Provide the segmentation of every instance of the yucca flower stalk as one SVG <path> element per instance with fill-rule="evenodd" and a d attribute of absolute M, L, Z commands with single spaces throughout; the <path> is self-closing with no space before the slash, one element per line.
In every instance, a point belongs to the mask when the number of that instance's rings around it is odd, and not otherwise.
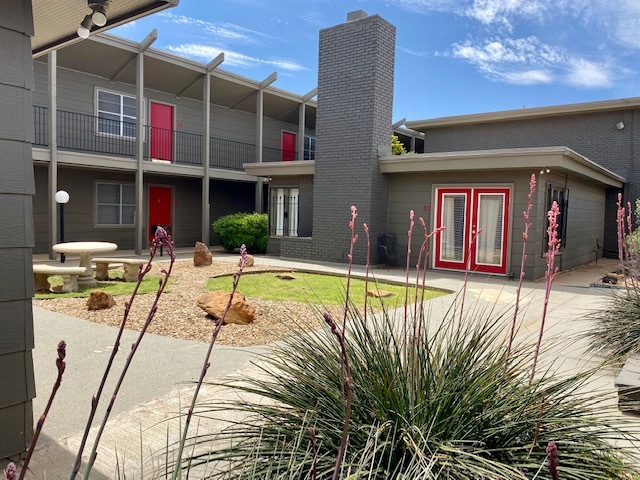
<path fill-rule="evenodd" d="M 627 275 L 628 269 L 625 261 L 627 248 L 626 243 L 625 216 L 625 208 L 622 201 L 622 194 L 618 192 L 617 211 L 617 228 L 618 256 L 621 274 L 623 277 L 625 287 L 629 293 L 629 288 Z"/>
<path fill-rule="evenodd" d="M 138 282 L 131 297 L 129 302 L 125 303 L 125 312 L 117 338 L 98 392 L 101 392 L 112 364 L 113 359 L 119 348 L 119 343 L 124 326 L 139 286 L 146 273 L 150 271 L 155 255 L 160 247 L 166 247 L 170 260 L 168 269 L 161 269 L 162 277 L 160 278 L 154 301 L 136 340 L 132 346 L 113 391 L 101 423 L 97 432 L 87 464 L 84 478 L 89 479 L 97 454 L 97 449 L 103 432 L 125 377 L 145 334 L 157 311 L 158 304 L 170 277 L 175 260 L 174 246 L 170 236 L 162 227 L 158 227 L 150 249 L 149 259 L 146 265 L 141 266 L 138 275 Z M 88 433 L 99 398 L 99 394 L 92 398 L 92 409 L 86 432 Z M 82 443 L 76 461 L 78 468 L 84 445 Z M 74 466 L 73 479 L 77 472 Z"/>
<path fill-rule="evenodd" d="M 558 469 L 558 451 L 562 451 L 562 480 L 627 480 L 640 472 L 635 454 L 615 442 L 627 438 L 622 428 L 626 421 L 611 414 L 616 411 L 612 393 L 586 388 L 596 370 L 556 377 L 554 368 L 543 369 L 531 378 L 532 352 L 530 345 L 513 345 L 507 356 L 508 310 L 501 312 L 476 310 L 459 321 L 458 301 L 439 318 L 429 318 L 429 328 L 401 329 L 405 321 L 419 321 L 420 315 L 403 316 L 404 309 L 386 310 L 363 323 L 360 314 L 351 303 L 348 333 L 342 337 L 336 324 L 328 322 L 330 330 L 304 331 L 277 344 L 261 364 L 261 373 L 222 383 L 238 392 L 259 395 L 259 400 L 218 401 L 199 406 L 201 415 L 227 419 L 231 410 L 241 418 L 219 434 L 203 435 L 193 441 L 203 444 L 214 442 L 209 451 L 192 455 L 190 463 L 213 466 L 210 478 L 248 480 L 335 479 L 337 462 L 342 462 L 338 478 L 353 480 L 432 480 L 436 479 L 495 480 L 553 479 Z M 336 348 L 336 337 L 345 348 Z M 554 441 L 555 449 L 544 449 Z M 407 351 L 412 362 L 408 369 Z"/>
<path fill-rule="evenodd" d="M 536 177 L 533 173 L 530 178 L 527 210 L 523 212 L 524 222 L 523 243 L 520 272 L 518 286 L 516 290 L 516 298 L 514 306 L 514 313 L 511 326 L 507 351 L 507 356 L 511 355 L 510 354 L 515 334 L 515 330 L 519 309 L 522 285 L 525 274 L 524 268 L 527 257 L 526 251 L 529 235 L 529 230 L 531 226 L 530 215 L 533 204 L 533 195 L 536 189 Z"/>
<path fill-rule="evenodd" d="M 560 242 L 557 231 L 558 227 L 557 218 L 560 213 L 558 204 L 554 201 L 550 209 L 547 213 L 548 225 L 547 231 L 548 243 L 548 248 L 546 253 L 547 265 L 547 269 L 545 273 L 545 293 L 539 335 L 534 352 L 533 361 L 530 378 L 530 385 L 534 377 L 544 331 L 548 306 L 553 281 L 559 269 L 554 266 L 556 256 L 560 248 Z"/>
<path fill-rule="evenodd" d="M 405 289 L 404 310 L 403 335 L 403 339 L 405 339 L 405 355 L 406 353 L 406 340 L 408 332 L 407 327 L 408 314 L 409 292 L 409 273 L 410 269 L 411 247 L 412 232 L 413 232 L 415 214 L 413 210 L 410 210 L 409 217 L 409 228 L 407 234 L 408 239 L 407 242 L 406 261 L 405 274 Z"/>
<path fill-rule="evenodd" d="M 461 325 L 463 321 L 465 299 L 466 297 L 466 292 L 470 274 L 471 255 L 478 236 L 482 233 L 483 228 L 479 228 L 472 231 L 470 240 L 468 248 L 465 254 L 465 273 L 461 297 L 461 301 L 459 324 Z"/>
<path fill-rule="evenodd" d="M 37 423 L 35 431 L 27 450 L 27 454 L 22 464 L 18 480 L 24 479 L 39 437 L 57 392 L 61 384 L 66 365 L 65 359 L 66 355 L 66 342 L 63 340 L 57 344 L 57 357 L 55 362 L 57 370 L 57 376 L 45 408 Z M 15 480 L 17 472 L 16 465 L 11 461 L 7 466 L 5 473 L 6 480 Z"/>
<path fill-rule="evenodd" d="M 347 275 L 347 279 L 345 297 L 349 299 L 351 273 L 353 262 L 353 258 L 354 246 L 358 238 L 358 234 L 355 233 L 355 223 L 357 216 L 357 209 L 355 206 L 351 206 L 351 219 L 349 223 L 350 235 L 350 243 L 348 257 Z M 345 306 L 343 319 L 342 330 L 342 335 L 344 336 L 346 327 L 346 323 L 348 312 L 348 305 L 345 301 Z"/>
<path fill-rule="evenodd" d="M 175 480 L 179 476 L 182 466 L 182 457 L 188 433 L 191 420 L 194 412 L 197 399 L 206 374 L 210 366 L 210 359 L 213 348 L 219 332 L 230 309 L 242 274 L 246 266 L 247 258 L 247 253 L 246 246 L 243 244 L 240 249 L 240 259 L 238 268 L 233 277 L 233 281 L 232 290 L 229 296 L 229 300 L 221 317 L 217 320 L 202 367 L 190 405 L 185 418 L 185 422 L 178 448 L 177 459 L 172 478 Z"/>
<path fill-rule="evenodd" d="M 635 292 L 638 292 L 638 287 L 636 278 L 637 272 L 637 258 L 634 250 L 632 220 L 632 212 L 631 203 L 627 201 L 627 209 L 626 222 L 627 234 L 625 237 L 625 242 L 626 264 L 627 269 L 624 273 L 625 275 L 629 275 L 632 287 Z"/>

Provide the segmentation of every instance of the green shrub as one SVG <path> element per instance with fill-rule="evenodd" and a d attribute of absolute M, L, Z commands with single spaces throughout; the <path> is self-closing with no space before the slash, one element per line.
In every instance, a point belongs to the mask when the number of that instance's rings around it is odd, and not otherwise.
<path fill-rule="evenodd" d="M 239 213 L 228 215 L 221 217 L 212 224 L 213 230 L 223 246 L 226 250 L 231 252 L 245 244 L 248 251 L 252 253 L 266 253 L 268 237 L 268 218 L 266 214 L 261 214 L 255 213 Z"/>

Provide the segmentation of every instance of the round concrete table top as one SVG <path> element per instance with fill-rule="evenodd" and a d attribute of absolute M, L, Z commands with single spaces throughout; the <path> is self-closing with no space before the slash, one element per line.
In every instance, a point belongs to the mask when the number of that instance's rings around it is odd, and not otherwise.
<path fill-rule="evenodd" d="M 117 244 L 109 242 L 66 242 L 53 245 L 52 249 L 56 252 L 61 253 L 74 253 L 78 254 L 85 253 L 104 253 L 114 251 L 117 249 Z"/>

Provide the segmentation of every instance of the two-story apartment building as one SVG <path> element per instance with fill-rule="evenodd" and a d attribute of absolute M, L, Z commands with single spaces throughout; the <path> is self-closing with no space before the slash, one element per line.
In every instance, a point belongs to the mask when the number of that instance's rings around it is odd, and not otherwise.
<path fill-rule="evenodd" d="M 139 43 L 108 35 L 98 35 L 34 60 L 35 86 L 33 98 L 35 140 L 33 146 L 36 192 L 33 202 L 35 225 L 35 252 L 46 252 L 58 239 L 57 206 L 53 200 L 56 190 L 67 190 L 71 199 L 65 206 L 64 241 L 96 240 L 116 242 L 120 248 L 141 250 L 146 247 L 156 225 L 169 227 L 177 246 L 193 246 L 194 242 L 216 243 L 210 224 L 222 215 L 244 211 L 262 211 L 266 208 L 268 184 L 262 178 L 245 173 L 242 165 L 258 162 L 278 162 L 313 158 L 315 146 L 315 91 L 303 96 L 275 88 L 272 83 L 277 73 L 260 82 L 225 71 L 222 55 L 207 65 L 149 48 L 156 35 L 153 31 L 148 38 Z"/>

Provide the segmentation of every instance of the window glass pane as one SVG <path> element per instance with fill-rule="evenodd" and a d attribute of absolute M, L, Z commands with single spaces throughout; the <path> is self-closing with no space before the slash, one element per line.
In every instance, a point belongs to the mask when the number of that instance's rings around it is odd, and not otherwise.
<path fill-rule="evenodd" d="M 101 100 L 99 100 L 98 105 L 98 110 L 101 112 L 107 112 L 115 114 L 120 114 L 120 104 L 118 103 L 114 103 Z"/>
<path fill-rule="evenodd" d="M 122 209 L 122 224 L 125 225 L 133 225 L 134 223 L 135 210 L 135 206 L 123 206 Z"/>
<path fill-rule="evenodd" d="M 136 101 L 136 97 L 124 96 L 122 98 L 125 109 L 128 107 L 132 107 L 135 115 Z"/>
<path fill-rule="evenodd" d="M 503 211 L 504 199 L 503 195 L 479 194 L 478 219 L 478 223 L 477 228 L 483 230 L 477 235 L 476 262 L 479 263 L 493 265 L 501 265 L 503 256 L 502 251 L 503 241 L 502 237 L 503 233 Z"/>
<path fill-rule="evenodd" d="M 110 184 L 102 183 L 97 185 L 98 193 L 97 198 L 98 204 L 120 204 L 120 186 L 116 184 Z"/>
<path fill-rule="evenodd" d="M 123 205 L 135 205 L 135 187 L 132 185 L 123 185 L 122 188 L 122 197 L 123 197 L 122 201 Z"/>
<path fill-rule="evenodd" d="M 113 103 L 120 104 L 121 95 L 101 90 L 98 90 L 98 99 L 101 101 L 109 102 Z"/>
<path fill-rule="evenodd" d="M 128 116 L 134 119 L 136 118 L 136 108 L 134 105 L 133 107 L 127 106 L 125 105 L 122 112 L 124 116 Z"/>
<path fill-rule="evenodd" d="M 464 257 L 465 231 L 466 227 L 465 223 L 466 217 L 466 195 L 462 194 L 444 194 L 442 201 L 442 224 L 445 228 L 442 236 L 441 259 L 443 260 L 461 262 Z"/>
<path fill-rule="evenodd" d="M 112 225 L 119 224 L 119 206 L 115 205 L 98 205 L 97 210 L 97 223 L 103 225 L 107 224 Z"/>

